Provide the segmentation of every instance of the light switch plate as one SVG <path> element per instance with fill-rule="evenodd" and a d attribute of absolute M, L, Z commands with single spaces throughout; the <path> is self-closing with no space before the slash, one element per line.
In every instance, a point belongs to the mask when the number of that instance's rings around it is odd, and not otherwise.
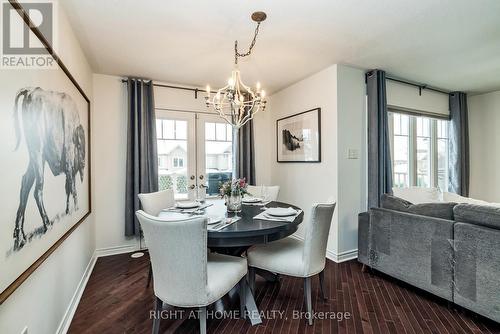
<path fill-rule="evenodd" d="M 356 149 L 348 149 L 348 159 L 359 159 L 359 151 Z"/>

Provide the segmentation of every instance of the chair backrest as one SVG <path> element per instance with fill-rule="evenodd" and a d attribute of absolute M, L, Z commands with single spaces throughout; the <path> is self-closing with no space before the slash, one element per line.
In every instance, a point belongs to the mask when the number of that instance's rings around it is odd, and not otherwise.
<path fill-rule="evenodd" d="M 153 272 L 154 291 L 156 296 L 168 304 L 181 307 L 192 307 L 204 304 L 208 298 L 207 291 L 207 217 L 200 217 L 179 221 L 165 221 L 139 210 L 136 214 L 144 233 L 145 241 L 148 246 Z"/>
<path fill-rule="evenodd" d="M 267 195 L 267 200 L 276 201 L 277 201 L 280 189 L 280 186 L 254 186 L 248 185 L 247 187 L 247 191 L 251 194 L 256 197 L 264 197 L 264 195 Z"/>
<path fill-rule="evenodd" d="M 167 190 L 150 193 L 144 193 L 138 195 L 140 201 L 143 209 L 148 215 L 158 216 L 162 209 L 171 207 L 175 205 L 174 195 L 174 191 L 171 189 Z"/>
<path fill-rule="evenodd" d="M 336 204 L 337 203 L 330 203 L 314 204 L 312 208 L 311 216 L 309 224 L 306 228 L 305 235 L 303 259 L 304 260 L 306 272 L 309 273 L 317 268 L 324 268 L 326 255 L 326 251 L 330 228 L 332 219 Z"/>

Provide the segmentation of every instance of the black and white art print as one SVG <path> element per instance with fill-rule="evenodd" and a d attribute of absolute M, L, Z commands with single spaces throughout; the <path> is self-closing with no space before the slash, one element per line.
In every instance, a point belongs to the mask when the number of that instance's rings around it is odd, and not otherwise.
<path fill-rule="evenodd" d="M 311 110 L 283 118 L 277 120 L 277 162 L 321 162 L 321 108 L 316 108 Z"/>
<path fill-rule="evenodd" d="M 8 73 L 5 69 L 0 77 L 0 160 L 1 164 L 0 189 L 2 196 L 0 203 L 0 303 L 4 301 L 63 241 L 89 214 L 91 209 L 90 188 L 90 101 L 76 81 L 61 61 L 57 60 L 59 67 L 52 69 L 23 69 Z M 63 267 L 60 275 L 64 275 Z"/>

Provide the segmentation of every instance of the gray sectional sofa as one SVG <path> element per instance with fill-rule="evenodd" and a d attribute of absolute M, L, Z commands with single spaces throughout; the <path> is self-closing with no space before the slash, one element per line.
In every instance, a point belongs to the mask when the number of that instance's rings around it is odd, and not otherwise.
<path fill-rule="evenodd" d="M 430 203 L 414 205 L 402 199 L 385 194 L 382 198 L 381 208 L 373 208 L 359 215 L 358 261 L 372 268 L 415 286 L 500 323 L 500 207 L 467 204 L 445 203 Z"/>

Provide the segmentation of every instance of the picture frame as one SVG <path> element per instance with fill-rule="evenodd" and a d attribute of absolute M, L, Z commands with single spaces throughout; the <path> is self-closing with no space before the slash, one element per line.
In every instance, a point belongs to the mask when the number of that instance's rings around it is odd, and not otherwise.
<path fill-rule="evenodd" d="M 321 109 L 319 107 L 279 119 L 276 122 L 277 162 L 282 163 L 321 163 Z"/>
<path fill-rule="evenodd" d="M 57 68 L 38 72 L 34 69 L 19 70 L 14 79 L 0 79 L 0 106 L 10 106 L 7 111 L 0 111 L 0 119 L 12 127 L 12 110 L 22 116 L 14 116 L 15 131 L 2 131 L 3 142 L 0 154 L 5 159 L 3 163 L 8 166 L 0 181 L 1 190 L 11 194 L 0 205 L 0 237 L 0 266 L 2 270 L 0 277 L 0 305 L 85 221 L 92 211 L 91 166 L 91 104 L 90 100 L 43 34 L 31 21 L 28 14 L 16 0 L 8 1 L 21 17 L 22 21 L 36 37 L 57 64 Z M 43 147 L 43 160 L 33 159 L 33 143 Z M 45 137 L 39 141 L 37 136 L 48 134 L 58 140 L 49 140 Z M 39 186 L 42 182 L 42 192 L 38 191 L 37 199 L 32 188 Z M 42 131 L 35 131 L 39 123 L 46 127 Z M 44 200 L 40 209 L 40 198 Z M 17 145 L 10 145 L 14 143 L 17 137 Z M 37 162 L 37 168 L 31 168 Z M 36 100 L 38 104 L 30 103 Z"/>

